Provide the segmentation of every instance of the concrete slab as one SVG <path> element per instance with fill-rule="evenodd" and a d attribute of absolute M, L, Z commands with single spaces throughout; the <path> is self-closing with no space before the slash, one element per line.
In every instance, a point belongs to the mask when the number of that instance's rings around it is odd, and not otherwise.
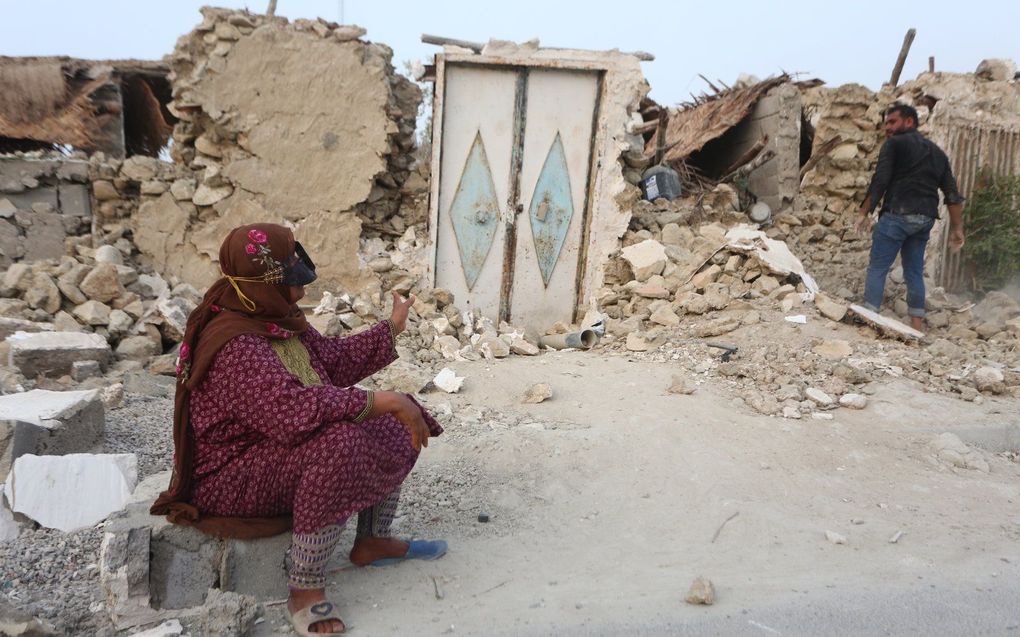
<path fill-rule="evenodd" d="M 61 456 L 42 456 L 27 454 L 16 459 L 4 487 L 4 493 L 13 511 L 25 515 L 43 526 L 67 532 L 88 528 L 100 522 L 112 513 L 120 510 L 131 495 L 137 481 L 137 457 L 133 454 L 72 454 Z"/>
<path fill-rule="evenodd" d="M 7 476 L 13 461 L 24 454 L 47 455 L 59 455 L 89 451 L 101 441 L 105 426 L 105 410 L 97 390 L 62 392 L 43 390 L 33 390 L 28 392 L 0 396 L 0 478 Z"/>
<path fill-rule="evenodd" d="M 105 367 L 108 363 L 112 354 L 111 349 L 105 338 L 97 334 L 78 332 L 43 332 L 35 333 L 17 332 L 5 339 L 10 346 L 9 364 L 18 368 L 25 377 L 32 378 L 38 375 L 58 376 L 70 373 L 72 364 L 80 360 L 95 360 Z"/>

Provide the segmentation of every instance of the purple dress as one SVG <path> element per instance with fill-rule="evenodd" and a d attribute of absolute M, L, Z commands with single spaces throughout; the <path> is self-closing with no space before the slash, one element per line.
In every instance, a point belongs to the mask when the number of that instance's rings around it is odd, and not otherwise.
<path fill-rule="evenodd" d="M 231 339 L 217 354 L 202 383 L 191 393 L 190 416 L 196 451 L 192 503 L 205 514 L 232 517 L 265 517 L 292 514 L 295 533 L 311 533 L 325 526 L 343 522 L 351 515 L 381 501 L 401 484 L 415 464 L 418 454 L 404 425 L 391 415 L 354 422 L 368 405 L 368 392 L 351 386 L 386 366 L 397 358 L 388 322 L 383 322 L 356 336 L 326 338 L 310 327 L 300 338 L 323 385 L 307 386 L 287 370 L 265 337 L 245 334 Z M 433 436 L 442 431 L 434 419 L 422 410 Z"/>

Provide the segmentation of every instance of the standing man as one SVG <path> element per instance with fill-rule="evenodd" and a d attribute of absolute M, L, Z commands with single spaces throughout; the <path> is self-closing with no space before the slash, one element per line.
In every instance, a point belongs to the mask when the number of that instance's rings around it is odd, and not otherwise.
<path fill-rule="evenodd" d="M 873 228 L 870 260 L 865 281 L 864 306 L 877 312 L 882 304 L 887 275 L 899 252 L 907 291 L 907 303 L 912 327 L 921 331 L 925 314 L 924 255 L 930 232 L 938 215 L 938 190 L 942 191 L 950 216 L 949 246 L 955 253 L 965 244 L 962 214 L 964 198 L 959 194 L 947 156 L 936 144 L 922 136 L 917 130 L 918 114 L 913 107 L 897 103 L 888 109 L 885 116 L 886 140 L 881 148 L 875 173 L 855 225 L 857 232 L 863 233 L 868 229 L 870 214 L 882 200 L 878 221 Z"/>

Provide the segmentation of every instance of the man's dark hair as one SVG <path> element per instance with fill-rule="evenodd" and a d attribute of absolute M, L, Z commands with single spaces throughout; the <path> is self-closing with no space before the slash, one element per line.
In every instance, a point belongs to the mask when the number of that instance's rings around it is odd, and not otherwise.
<path fill-rule="evenodd" d="M 917 111 L 914 107 L 900 103 L 896 103 L 887 109 L 885 115 L 887 116 L 892 113 L 897 112 L 902 118 L 911 118 L 914 120 L 915 126 L 919 126 L 919 116 Z"/>

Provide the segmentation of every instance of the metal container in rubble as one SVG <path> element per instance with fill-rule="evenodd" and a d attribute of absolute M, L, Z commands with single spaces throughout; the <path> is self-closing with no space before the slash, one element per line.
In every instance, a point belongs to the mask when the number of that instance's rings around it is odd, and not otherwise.
<path fill-rule="evenodd" d="M 665 165 L 657 165 L 646 170 L 641 177 L 645 200 L 652 201 L 659 198 L 673 200 L 681 197 L 681 185 L 677 172 Z"/>

